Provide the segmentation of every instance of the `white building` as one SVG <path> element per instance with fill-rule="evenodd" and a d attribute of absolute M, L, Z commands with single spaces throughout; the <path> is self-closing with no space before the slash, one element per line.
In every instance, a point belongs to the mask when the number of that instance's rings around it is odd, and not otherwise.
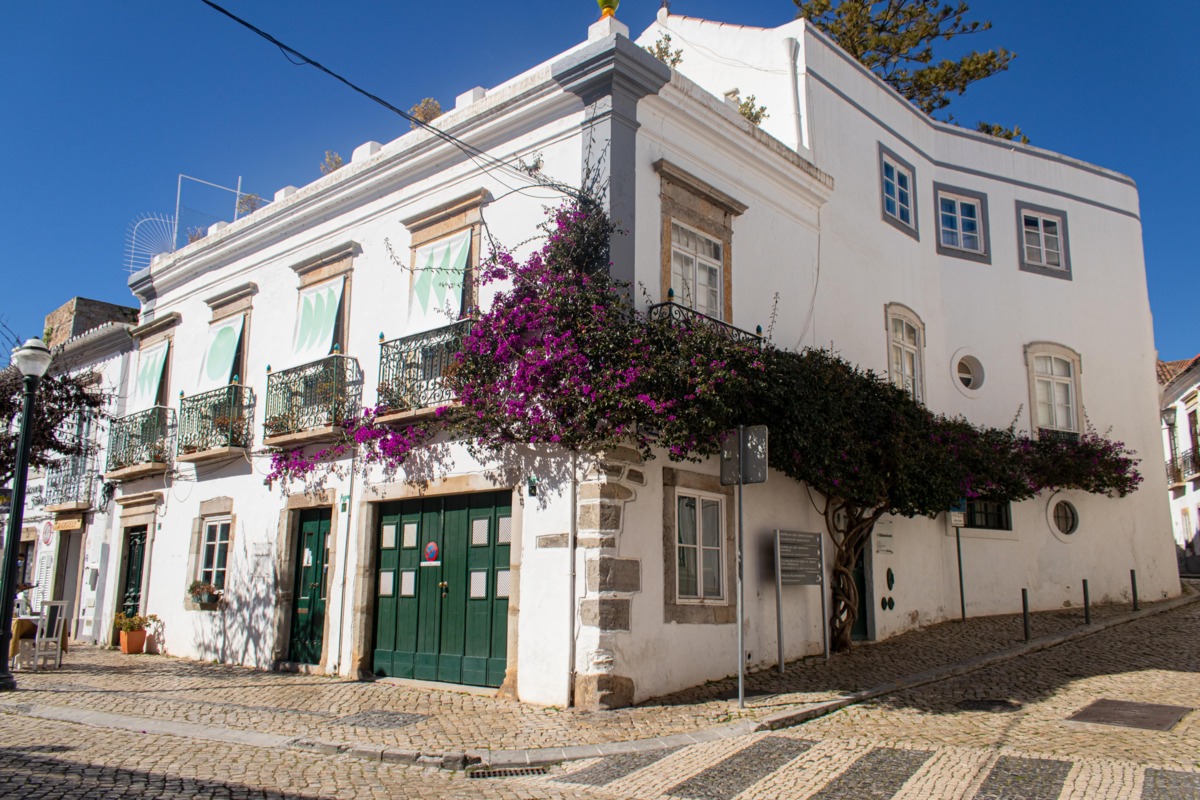
<path fill-rule="evenodd" d="M 718 481 L 716 464 L 646 463 L 621 448 L 573 475 L 567 459 L 550 453 L 516 454 L 501 464 L 478 464 L 453 441 L 425 452 L 394 477 L 343 469 L 319 491 L 264 486 L 266 447 L 317 447 L 347 408 L 381 399 L 410 406 L 406 420 L 443 401 L 438 372 L 460 329 L 447 324 L 483 297 L 430 280 L 427 266 L 473 271 L 481 256 L 483 226 L 501 242 L 525 241 L 543 216 L 544 198 L 511 191 L 521 177 L 420 130 L 386 144 L 364 143 L 346 166 L 305 187 L 281 189 L 271 205 L 153 263 L 129 282 L 143 309 L 127 418 L 111 427 L 131 445 L 111 449 L 106 478 L 120 483 L 109 585 L 138 588 L 141 608 L 165 619 L 164 645 L 174 654 L 263 666 L 303 664 L 342 675 L 376 674 L 498 686 L 528 702 L 601 708 L 625 704 L 735 673 L 734 495 Z M 616 274 L 745 331 L 766 323 L 778 298 L 774 340 L 781 347 L 826 346 L 901 383 L 932 410 L 1055 436 L 1077 436 L 1087 421 L 1145 453 L 1156 451 L 1158 410 L 1136 188 L 1128 177 L 1063 156 L 930 121 L 802 20 L 766 31 L 663 14 L 634 44 L 615 21 L 594 25 L 588 42 L 495 88 L 468 90 L 437 125 L 503 161 L 541 159 L 546 174 L 575 181 L 590 168 L 606 177 L 611 214 L 629 234 L 613 241 Z M 1143 599 L 1179 593 L 1158 465 L 1150 464 L 1143 490 L 1121 500 L 1064 492 L 1011 506 L 975 505 L 963 541 L 968 611 L 979 615 L 1018 611 L 1023 587 L 1037 610 L 1079 603 L 1085 577 L 1096 602 L 1129 598 L 1129 569 L 1136 569 Z M 959 613 L 954 537 L 944 517 L 881 522 L 862 567 L 865 639 L 879 639 Z M 773 473 L 767 483 L 745 489 L 747 663 L 773 665 L 778 638 L 768 545 L 775 529 L 824 530 L 801 486 Z M 817 590 L 788 587 L 784 635 L 787 659 L 821 651 L 823 627 Z M 718 579 L 703 587 L 677 572 L 679 532 L 695 508 L 714 535 Z M 672 71 L 642 50 L 666 31 L 684 51 L 681 71 Z M 762 128 L 748 123 L 722 97 L 736 89 L 769 107 Z M 185 593 L 195 579 L 223 586 L 221 602 L 197 603 Z M 125 553 L 144 546 L 143 572 L 131 573 Z"/>
<path fill-rule="evenodd" d="M 111 610 L 104 624 L 95 624 L 112 593 L 104 575 L 112 546 L 114 484 L 106 486 L 100 477 L 109 439 L 102 415 L 87 414 L 69 421 L 65 435 L 84 442 L 83 454 L 62 457 L 31 478 L 23 529 L 25 581 L 35 585 L 30 595 L 35 611 L 44 600 L 67 601 L 67 635 L 76 640 L 107 643 L 110 638 Z M 108 398 L 104 414 L 117 417 L 125 411 L 121 394 L 128 381 L 127 371 L 133 351 L 131 334 L 138 309 L 76 297 L 47 316 L 45 337 L 55 353 L 50 372 L 80 375 Z"/>
<path fill-rule="evenodd" d="M 1200 518 L 1200 355 L 1194 358 L 1171 362 L 1158 362 L 1157 372 L 1161 395 L 1162 441 L 1175 542 L 1181 547 L 1193 546 Z"/>

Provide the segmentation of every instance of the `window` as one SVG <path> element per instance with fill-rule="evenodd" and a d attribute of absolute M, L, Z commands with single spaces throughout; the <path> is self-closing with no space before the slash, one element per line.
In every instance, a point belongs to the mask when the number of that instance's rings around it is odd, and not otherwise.
<path fill-rule="evenodd" d="M 675 302 L 714 318 L 722 320 L 723 248 L 721 243 L 703 234 L 685 227 L 676 222 L 671 223 L 671 284 Z"/>
<path fill-rule="evenodd" d="M 679 599 L 719 599 L 723 598 L 722 543 L 724 538 L 722 528 L 722 498 L 681 492 L 676 493 L 677 504 L 676 527 L 677 538 L 676 547 L 677 590 Z"/>
<path fill-rule="evenodd" d="M 660 177 L 661 231 L 661 297 L 721 321 L 732 321 L 732 244 L 734 219 L 747 210 L 747 206 L 703 179 L 661 158 L 653 164 Z"/>
<path fill-rule="evenodd" d="M 1031 205 L 1017 203 L 1017 217 L 1021 258 L 1020 265 L 1022 270 L 1070 280 L 1071 275 L 1067 237 L 1067 220 L 1065 212 Z"/>
<path fill-rule="evenodd" d="M 889 345 L 889 375 L 892 382 L 919 402 L 923 401 L 923 326 L 919 318 L 909 309 L 898 304 L 889 304 L 886 309 Z"/>
<path fill-rule="evenodd" d="M 1077 531 L 1079 523 L 1079 518 L 1078 513 L 1074 506 L 1069 502 L 1064 500 L 1060 500 L 1053 506 L 1053 521 L 1054 525 L 1059 532 L 1064 535 L 1069 535 L 1073 534 Z"/>
<path fill-rule="evenodd" d="M 914 191 L 915 173 L 913 166 L 881 144 L 879 148 L 881 187 L 882 219 L 917 239 L 917 216 Z"/>
<path fill-rule="evenodd" d="M 225 586 L 226 572 L 230 535 L 231 519 L 225 518 L 214 520 L 206 520 L 202 550 L 199 580 L 223 590 Z"/>
<path fill-rule="evenodd" d="M 1062 436 L 1076 437 L 1079 432 L 1082 406 L 1079 389 L 1079 376 L 1081 372 L 1081 360 L 1077 353 L 1060 345 L 1048 343 L 1037 343 L 1026 347 L 1027 364 L 1030 372 L 1031 404 L 1033 411 L 1033 427 L 1037 429 L 1039 438 Z"/>
<path fill-rule="evenodd" d="M 988 233 L 987 195 L 955 187 L 939 184 L 934 184 L 937 211 L 937 250 L 939 254 L 986 263 L 991 263 Z"/>
<path fill-rule="evenodd" d="M 969 528 L 1007 531 L 1012 530 L 1010 504 L 1007 502 L 1000 502 L 984 500 L 967 500 L 966 527 Z"/>

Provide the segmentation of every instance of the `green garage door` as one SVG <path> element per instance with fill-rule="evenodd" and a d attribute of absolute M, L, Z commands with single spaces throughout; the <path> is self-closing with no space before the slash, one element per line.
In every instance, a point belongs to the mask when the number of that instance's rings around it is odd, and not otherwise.
<path fill-rule="evenodd" d="M 500 686 L 505 674 L 508 600 L 510 583 L 511 491 L 410 500 L 382 506 L 377 536 L 378 564 L 376 583 L 374 674 L 475 685 Z"/>

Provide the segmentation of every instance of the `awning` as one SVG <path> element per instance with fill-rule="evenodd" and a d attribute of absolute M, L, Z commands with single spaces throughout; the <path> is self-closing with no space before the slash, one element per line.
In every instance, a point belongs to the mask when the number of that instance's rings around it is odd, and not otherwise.
<path fill-rule="evenodd" d="M 300 293 L 300 303 L 294 335 L 293 362 L 298 365 L 321 359 L 330 354 L 333 344 L 334 329 L 341 303 L 345 277 L 339 277 L 333 280 L 302 289 Z"/>
<path fill-rule="evenodd" d="M 244 314 L 237 314 L 210 325 L 208 345 L 195 391 L 202 392 L 224 387 L 232 382 L 234 363 L 240 341 L 243 334 Z"/>
<path fill-rule="evenodd" d="M 416 333 L 446 326 L 458 319 L 461 309 L 464 279 L 471 248 L 471 228 L 421 247 L 416 251 L 414 263 L 415 269 L 412 291 L 410 295 L 407 334 Z"/>
<path fill-rule="evenodd" d="M 170 340 L 165 340 L 156 344 L 141 348 L 139 352 L 136 381 L 125 413 L 132 413 L 149 409 L 155 405 L 158 397 L 159 388 L 167 358 Z"/>

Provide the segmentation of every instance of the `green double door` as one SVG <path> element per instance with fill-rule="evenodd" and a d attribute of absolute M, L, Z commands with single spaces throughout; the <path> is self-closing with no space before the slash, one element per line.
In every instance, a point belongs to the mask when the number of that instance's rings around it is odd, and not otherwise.
<path fill-rule="evenodd" d="M 506 668 L 508 599 L 510 587 L 511 491 L 498 492 L 419 499 L 384 505 L 377 534 L 378 562 L 376 581 L 374 671 L 377 675 L 499 687 Z"/>
<path fill-rule="evenodd" d="M 292 624 L 289 645 L 289 660 L 297 663 L 319 664 L 322 656 L 328 573 L 328 550 L 331 515 L 331 509 L 315 509 L 301 511 L 293 592 Z"/>
<path fill-rule="evenodd" d="M 122 581 L 122 599 L 120 610 L 129 617 L 140 614 L 142 585 L 148 526 L 139 526 L 126 529 L 126 552 L 124 573 Z"/>

